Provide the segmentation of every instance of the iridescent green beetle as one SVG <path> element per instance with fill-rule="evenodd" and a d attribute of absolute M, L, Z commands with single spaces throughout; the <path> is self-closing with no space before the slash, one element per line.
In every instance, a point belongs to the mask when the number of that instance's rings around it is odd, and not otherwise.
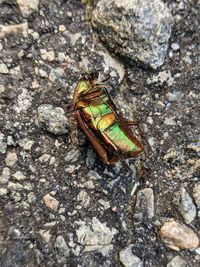
<path fill-rule="evenodd" d="M 106 88 L 109 86 L 105 81 L 98 81 L 98 72 L 94 71 L 85 75 L 84 75 L 77 85 L 75 89 L 73 100 L 74 114 L 80 126 L 96 150 L 99 155 L 106 164 L 114 163 L 120 160 L 137 156 L 140 153 L 144 151 L 144 147 L 131 131 L 129 125 L 136 125 L 135 121 L 127 121 L 118 113 L 115 105 L 109 95 Z"/>

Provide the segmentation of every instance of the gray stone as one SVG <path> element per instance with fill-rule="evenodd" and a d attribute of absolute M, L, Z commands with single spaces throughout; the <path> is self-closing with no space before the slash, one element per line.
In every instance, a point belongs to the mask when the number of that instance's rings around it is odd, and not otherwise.
<path fill-rule="evenodd" d="M 179 256 L 177 256 L 173 258 L 167 265 L 167 267 L 186 267 L 187 266 L 186 261 Z"/>
<path fill-rule="evenodd" d="M 8 152 L 5 160 L 6 161 L 6 165 L 10 167 L 14 166 L 16 163 L 18 159 L 17 156 L 18 155 L 14 152 Z"/>
<path fill-rule="evenodd" d="M 116 72 L 119 76 L 119 80 L 118 81 L 119 83 L 123 80 L 125 72 L 125 70 L 122 64 L 112 57 L 111 56 L 110 54 L 104 51 L 98 51 L 98 54 L 102 56 L 103 56 L 104 62 L 104 69 L 109 68 L 107 67 L 113 68 L 115 69 L 115 73 L 114 71 L 113 76 L 117 75 L 116 74 Z"/>
<path fill-rule="evenodd" d="M 169 70 L 165 70 L 163 71 L 162 71 L 157 74 L 153 75 L 149 78 L 147 80 L 147 84 L 153 84 L 157 86 L 161 86 L 165 83 L 167 83 L 168 86 L 171 86 L 174 82 L 174 78 L 172 76 L 170 71 Z"/>
<path fill-rule="evenodd" d="M 22 112 L 26 112 L 29 107 L 31 106 L 32 102 L 32 97 L 30 93 L 27 89 L 23 88 L 17 98 L 17 106 L 15 107 L 15 111 L 18 113 Z"/>
<path fill-rule="evenodd" d="M 34 143 L 34 141 L 27 138 L 25 138 L 19 141 L 19 146 L 23 148 L 23 149 L 27 151 L 31 150 L 31 148 Z"/>
<path fill-rule="evenodd" d="M 17 171 L 13 176 L 15 176 L 13 177 L 19 181 L 26 179 L 26 177 L 21 171 Z"/>
<path fill-rule="evenodd" d="M 90 205 L 90 197 L 88 193 L 84 190 L 81 190 L 77 196 L 77 201 L 80 201 L 83 207 L 86 208 Z"/>
<path fill-rule="evenodd" d="M 38 119 L 39 123 L 41 123 L 45 126 L 46 130 L 54 134 L 59 135 L 64 134 L 68 132 L 67 120 L 65 116 L 65 113 L 63 109 L 59 107 L 53 107 L 52 105 L 46 104 L 47 105 L 43 104 L 45 105 L 40 105 L 38 108 Z"/>
<path fill-rule="evenodd" d="M 10 169 L 8 167 L 4 167 L 2 173 L 2 175 L 0 177 L 0 184 L 4 184 L 8 183 L 8 182 L 10 178 Z"/>
<path fill-rule="evenodd" d="M 182 216 L 187 224 L 190 224 L 194 219 L 196 215 L 196 208 L 190 196 L 185 189 L 186 188 L 181 188 L 181 190 L 175 193 L 175 195 L 173 199 L 174 204 L 177 205 L 179 211 Z"/>
<path fill-rule="evenodd" d="M 120 260 L 122 264 L 126 267 L 142 267 L 143 265 L 143 263 L 139 257 L 138 257 L 132 253 L 132 249 L 133 245 L 131 244 L 119 253 L 120 255 Z"/>
<path fill-rule="evenodd" d="M 67 245 L 65 240 L 63 236 L 59 235 L 56 239 L 55 244 L 54 246 L 57 251 L 57 255 L 56 255 L 59 262 L 61 262 L 65 260 L 65 258 L 69 256 L 70 251 L 68 245 Z"/>
<path fill-rule="evenodd" d="M 38 10 L 39 2 L 39 0 L 17 0 L 17 5 L 18 3 L 21 12 L 24 17 L 28 17 L 31 13 Z"/>
<path fill-rule="evenodd" d="M 39 230 L 39 233 L 43 239 L 46 243 L 50 243 L 49 242 L 51 238 L 50 230 L 46 230 L 43 229 Z"/>
<path fill-rule="evenodd" d="M 127 0 L 123 1 L 119 0 L 113 1 L 99 0 L 93 14 L 93 18 L 92 23 L 99 35 L 102 41 L 112 50 L 124 57 L 128 59 L 129 63 L 133 63 L 136 61 L 155 69 L 159 67 L 163 64 L 168 46 L 168 41 L 171 34 L 171 27 L 172 17 L 166 5 L 161 0 Z"/>
<path fill-rule="evenodd" d="M 166 117 L 164 120 L 164 124 L 168 126 L 172 126 L 176 125 L 176 123 L 172 117 Z"/>
<path fill-rule="evenodd" d="M 7 190 L 8 192 L 7 188 L 0 187 L 0 196 L 4 196 L 7 195 Z"/>
<path fill-rule="evenodd" d="M 53 197 L 49 194 L 46 194 L 43 198 L 44 204 L 49 208 L 56 212 L 58 209 L 59 205 L 59 201 Z"/>
<path fill-rule="evenodd" d="M 80 153 L 81 152 L 77 149 L 73 149 L 69 151 L 65 157 L 66 158 L 64 158 L 67 163 L 69 162 L 73 162 L 72 163 L 77 161 L 79 157 Z"/>
<path fill-rule="evenodd" d="M 6 64 L 2 63 L 0 63 L 0 73 L 3 74 L 7 74 L 9 71 Z"/>
<path fill-rule="evenodd" d="M 137 194 L 137 198 L 135 210 L 135 219 L 139 221 L 141 221 L 146 215 L 148 219 L 152 219 L 154 216 L 154 194 L 152 189 L 150 188 L 146 188 L 142 190 L 140 190 Z"/>
<path fill-rule="evenodd" d="M 102 253 L 104 255 L 108 255 L 109 251 L 113 249 L 112 240 L 114 236 L 118 231 L 114 228 L 109 229 L 106 225 L 106 223 L 102 223 L 95 217 L 94 217 L 91 222 L 87 223 L 84 221 L 80 221 L 76 223 L 79 225 L 79 229 L 76 232 L 78 240 L 78 243 L 84 246 L 84 251 L 98 251 Z"/>
<path fill-rule="evenodd" d="M 7 145 L 5 139 L 5 135 L 2 133 L 0 133 L 0 153 L 4 154 L 5 152 L 6 154 Z"/>
<path fill-rule="evenodd" d="M 8 184 L 7 188 L 13 191 L 17 191 L 23 189 L 23 188 L 22 184 L 18 183 L 15 183 L 10 181 Z"/>
<path fill-rule="evenodd" d="M 58 79 L 64 75 L 64 70 L 61 68 L 54 68 L 56 69 L 52 69 L 49 75 L 49 79 L 52 83 L 53 82 L 57 79 Z"/>

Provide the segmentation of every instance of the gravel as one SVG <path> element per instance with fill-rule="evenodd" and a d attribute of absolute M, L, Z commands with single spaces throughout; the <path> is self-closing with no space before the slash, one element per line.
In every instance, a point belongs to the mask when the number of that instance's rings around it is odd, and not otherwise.
<path fill-rule="evenodd" d="M 200 266 L 199 238 L 199 220 L 200 216 L 199 189 L 200 144 L 199 139 L 199 78 L 198 59 L 199 53 L 198 6 L 192 1 L 101 1 L 93 1 L 93 16 L 92 23 L 84 21 L 86 1 L 75 0 L 61 1 L 14 1 L 0 0 L 0 7 L 0 198 L 1 202 L 0 215 L 0 266 L 5 267 L 42 266 L 119 267 L 134 263 L 149 267 L 155 266 L 164 267 L 170 264 L 180 265 L 184 261 L 187 267 Z M 133 158 L 108 166 L 103 163 L 77 124 L 71 106 L 75 87 L 82 74 L 94 68 L 99 70 L 101 80 L 109 78 L 109 93 L 122 115 L 129 120 L 137 119 L 142 133 L 141 140 L 145 147 L 146 157 Z M 133 126 L 133 132 L 140 138 L 139 127 Z M 103 19 L 98 20 L 97 13 L 101 6 L 101 13 Z M 107 11 L 105 7 L 112 3 L 114 8 Z M 112 21 L 112 29 L 109 25 L 106 21 Z"/>

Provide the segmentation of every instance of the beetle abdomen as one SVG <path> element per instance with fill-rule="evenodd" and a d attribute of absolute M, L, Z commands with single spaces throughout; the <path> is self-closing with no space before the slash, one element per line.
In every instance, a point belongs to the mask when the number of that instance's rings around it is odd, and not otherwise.
<path fill-rule="evenodd" d="M 124 131 L 122 126 L 117 122 L 116 122 L 105 130 L 103 133 L 104 138 L 109 139 L 111 143 L 115 145 L 117 149 L 117 150 L 121 151 L 125 153 L 128 153 L 133 151 L 137 152 L 141 151 L 141 148 L 136 145 L 127 135 Z"/>

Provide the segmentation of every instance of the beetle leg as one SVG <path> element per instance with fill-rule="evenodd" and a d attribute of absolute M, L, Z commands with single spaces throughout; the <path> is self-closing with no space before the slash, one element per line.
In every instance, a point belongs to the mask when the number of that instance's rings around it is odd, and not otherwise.
<path fill-rule="evenodd" d="M 137 120 L 133 120 L 131 121 L 126 121 L 127 124 L 130 125 L 138 126 L 139 124 Z"/>
<path fill-rule="evenodd" d="M 108 159 L 106 150 L 103 147 L 99 142 L 97 139 L 87 126 L 84 122 L 81 116 L 80 111 L 76 111 L 74 112 L 76 119 L 77 119 L 79 124 L 86 135 L 92 144 L 95 148 L 98 153 L 104 162 L 104 163 L 109 164 L 110 164 L 109 160 Z"/>

